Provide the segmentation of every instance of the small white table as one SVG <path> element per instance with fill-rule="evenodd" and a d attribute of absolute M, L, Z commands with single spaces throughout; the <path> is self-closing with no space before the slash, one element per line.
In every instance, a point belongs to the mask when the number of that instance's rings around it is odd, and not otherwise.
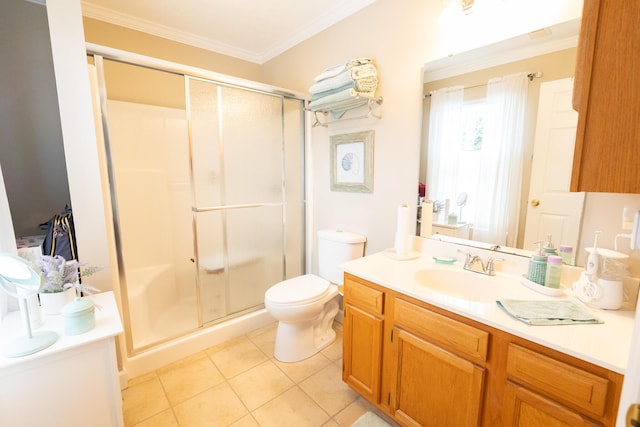
<path fill-rule="evenodd" d="M 1 355 L 3 347 L 14 338 L 24 334 L 19 312 L 12 312 L 0 323 L 0 426 L 15 427 L 68 426 L 83 426 L 102 427 L 123 426 L 122 398 L 118 373 L 115 337 L 123 332 L 122 325 L 113 292 L 105 292 L 91 296 L 96 304 L 96 327 L 86 333 L 74 336 L 65 336 L 63 330 L 63 319 L 61 315 L 43 315 L 43 326 L 35 330 L 50 330 L 58 333 L 58 340 L 51 346 L 39 352 L 19 358 L 8 358 Z"/>
<path fill-rule="evenodd" d="M 467 223 L 450 224 L 433 222 L 432 225 L 432 233 L 467 239 L 469 238 L 469 224 Z"/>

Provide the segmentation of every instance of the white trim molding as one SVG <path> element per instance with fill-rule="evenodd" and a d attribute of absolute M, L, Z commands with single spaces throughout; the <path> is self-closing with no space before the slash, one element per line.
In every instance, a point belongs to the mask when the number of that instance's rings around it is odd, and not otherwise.
<path fill-rule="evenodd" d="M 375 0 L 351 0 L 328 12 L 319 16 L 301 29 L 297 26 L 293 26 L 295 30 L 262 51 L 253 51 L 228 44 L 200 35 L 173 27 L 160 24 L 85 1 L 81 2 L 83 16 L 178 42 L 254 63 L 262 64 L 307 39 L 330 27 L 336 23 L 375 2 Z"/>

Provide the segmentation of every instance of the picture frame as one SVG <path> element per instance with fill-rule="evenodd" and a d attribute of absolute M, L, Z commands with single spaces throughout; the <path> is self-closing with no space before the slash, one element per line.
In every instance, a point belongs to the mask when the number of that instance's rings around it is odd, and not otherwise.
<path fill-rule="evenodd" d="M 331 174 L 330 172 L 331 180 L 330 187 L 331 191 L 369 193 L 373 193 L 373 160 L 374 130 L 346 134 L 336 135 L 330 136 L 331 158 L 330 164 Z"/>

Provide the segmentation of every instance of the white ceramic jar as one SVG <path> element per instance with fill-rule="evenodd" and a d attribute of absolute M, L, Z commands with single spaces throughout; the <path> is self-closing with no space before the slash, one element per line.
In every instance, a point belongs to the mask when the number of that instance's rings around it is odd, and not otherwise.
<path fill-rule="evenodd" d="M 84 298 L 76 297 L 73 301 L 65 305 L 61 312 L 64 319 L 64 331 L 65 335 L 78 335 L 87 332 L 96 326 L 95 311 L 95 303 L 89 298 Z"/>

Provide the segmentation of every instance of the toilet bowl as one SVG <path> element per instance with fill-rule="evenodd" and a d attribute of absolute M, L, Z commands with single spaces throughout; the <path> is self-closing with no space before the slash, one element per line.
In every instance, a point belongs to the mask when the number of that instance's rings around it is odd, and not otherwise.
<path fill-rule="evenodd" d="M 279 321 L 277 329 L 276 342 L 274 357 L 283 362 L 294 362 L 308 358 L 329 345 L 335 340 L 336 335 L 331 326 L 339 308 L 337 287 L 326 280 L 314 275 L 309 274 L 284 281 L 272 286 L 265 294 L 265 306 L 272 316 Z"/>

